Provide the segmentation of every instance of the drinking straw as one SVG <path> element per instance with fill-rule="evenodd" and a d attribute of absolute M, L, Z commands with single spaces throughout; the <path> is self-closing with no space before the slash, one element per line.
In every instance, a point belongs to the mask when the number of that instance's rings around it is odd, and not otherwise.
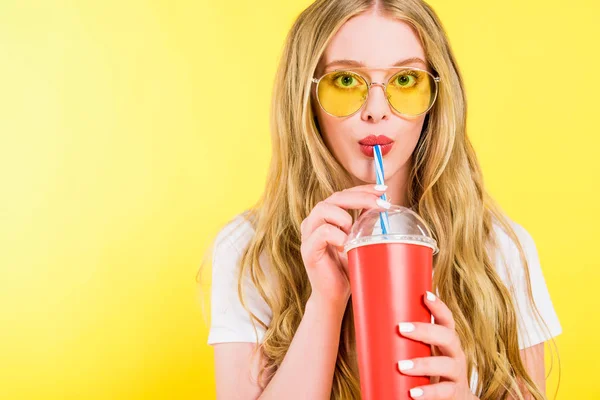
<path fill-rule="evenodd" d="M 384 185 L 384 175 L 383 162 L 381 150 L 380 145 L 374 145 L 374 159 L 375 163 L 376 180 L 378 185 Z M 383 234 L 387 234 L 389 230 L 389 222 L 388 215 L 387 211 L 383 212 L 380 212 L 380 221 L 382 232 Z M 383 193 L 380 198 L 387 201 L 386 193 Z"/>

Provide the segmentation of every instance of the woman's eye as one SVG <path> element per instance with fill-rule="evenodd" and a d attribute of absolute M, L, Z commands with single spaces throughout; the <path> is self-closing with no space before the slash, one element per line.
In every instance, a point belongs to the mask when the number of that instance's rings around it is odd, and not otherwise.
<path fill-rule="evenodd" d="M 340 75 L 336 80 L 337 85 L 342 87 L 343 88 L 350 88 L 356 86 L 358 82 L 356 78 L 351 75 Z"/>
<path fill-rule="evenodd" d="M 412 76 L 413 75 L 402 74 L 397 77 L 396 82 L 400 87 L 411 87 L 415 85 L 417 81 L 416 77 Z"/>

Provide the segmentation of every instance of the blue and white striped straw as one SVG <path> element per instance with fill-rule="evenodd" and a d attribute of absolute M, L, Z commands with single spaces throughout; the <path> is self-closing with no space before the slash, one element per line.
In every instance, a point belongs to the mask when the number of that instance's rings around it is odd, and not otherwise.
<path fill-rule="evenodd" d="M 378 185 L 384 185 L 384 172 L 382 155 L 380 145 L 374 145 L 374 157 L 375 163 L 376 180 Z M 389 220 L 387 211 L 380 213 L 380 222 L 383 234 L 387 234 L 390 229 L 389 224 Z M 387 202 L 387 198 L 385 193 L 379 197 Z"/>

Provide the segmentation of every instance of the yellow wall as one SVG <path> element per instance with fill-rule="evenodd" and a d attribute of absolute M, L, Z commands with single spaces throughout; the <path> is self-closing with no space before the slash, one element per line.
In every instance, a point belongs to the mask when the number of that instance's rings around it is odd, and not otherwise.
<path fill-rule="evenodd" d="M 30 1 L 1 0 L 0 8 L 0 298 L 0 399 L 213 399 L 212 349 L 206 345 L 207 331 L 195 276 L 208 241 L 222 223 L 254 202 L 262 189 L 269 157 L 268 105 L 275 64 L 286 30 L 308 1 L 171 1 Z M 598 101 L 600 64 L 597 50 L 599 2 L 590 0 L 556 1 L 431 1 L 444 22 L 465 77 L 469 100 L 469 131 L 480 157 L 488 188 L 513 218 L 525 226 L 536 239 L 546 279 L 565 333 L 557 339 L 562 361 L 562 399 L 600 399 L 595 360 L 600 358 L 595 339 L 598 322 L 591 317 L 600 306 L 600 297 L 594 295 L 600 274 L 600 255 L 596 251 L 599 218 Z M 556 385 L 555 369 L 549 388 Z"/>

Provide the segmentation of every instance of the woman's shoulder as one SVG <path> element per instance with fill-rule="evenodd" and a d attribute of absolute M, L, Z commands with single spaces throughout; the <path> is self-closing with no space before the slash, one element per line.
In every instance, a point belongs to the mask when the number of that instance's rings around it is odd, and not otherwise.
<path fill-rule="evenodd" d="M 494 219 L 493 226 L 493 230 L 496 237 L 498 246 L 504 255 L 514 255 L 519 252 L 517 245 L 508 233 L 503 225 L 498 219 Z M 514 232 L 525 253 L 535 250 L 535 243 L 531 235 L 525 227 L 506 215 L 503 216 L 504 221 Z"/>
<path fill-rule="evenodd" d="M 495 263 L 496 267 L 505 266 L 508 271 L 504 271 L 500 267 L 498 272 L 502 275 L 502 272 L 507 272 L 518 277 L 522 277 L 524 269 L 517 243 L 506 230 L 506 225 L 514 232 L 515 236 L 523 251 L 528 264 L 538 262 L 537 248 L 533 237 L 525 227 L 508 216 L 503 214 L 504 225 L 498 219 L 494 219 L 493 226 L 493 232 L 495 236 L 495 243 L 497 246 L 494 253 L 495 257 Z"/>
<path fill-rule="evenodd" d="M 254 226 L 250 219 L 248 210 L 236 215 L 222 226 L 215 237 L 214 243 L 215 249 L 227 249 L 234 250 L 238 252 L 243 250 L 249 243 L 252 238 L 255 234 Z"/>
<path fill-rule="evenodd" d="M 254 324 L 248 312 L 242 304 L 238 294 L 239 269 L 243 252 L 250 242 L 255 234 L 254 226 L 248 216 L 248 211 L 235 216 L 220 229 L 215 239 L 213 251 L 211 293 L 211 325 L 209 333 L 208 344 L 223 342 L 250 342 L 261 341 L 265 331 L 262 326 Z M 246 307 L 262 321 L 269 321 L 272 314 L 268 306 L 246 274 L 242 282 L 244 289 Z M 261 259 L 261 267 L 265 260 Z"/>
<path fill-rule="evenodd" d="M 505 215 L 505 222 L 514 232 L 517 239 L 523 250 L 527 266 L 527 270 L 520 256 L 519 248 L 500 222 L 496 220 L 493 228 L 496 238 L 495 266 L 498 274 L 513 296 L 518 316 L 519 340 L 520 348 L 525 348 L 549 339 L 561 333 L 562 329 L 553 305 L 542 269 L 536 244 L 532 236 L 524 226 Z M 529 301 L 527 285 L 528 281 L 531 287 L 532 299 L 541 315 L 542 319 L 548 326 L 543 326 L 539 324 Z"/>
<path fill-rule="evenodd" d="M 254 226 L 249 216 L 248 210 L 236 215 L 224 224 L 217 233 L 213 243 L 212 254 L 212 268 L 213 282 L 221 280 L 222 276 L 229 276 L 229 281 L 233 280 L 240 268 L 244 252 L 249 245 L 256 233 Z M 262 268 L 264 261 L 264 257 L 262 254 L 260 262 Z M 244 283 L 248 284 L 247 278 Z"/>

